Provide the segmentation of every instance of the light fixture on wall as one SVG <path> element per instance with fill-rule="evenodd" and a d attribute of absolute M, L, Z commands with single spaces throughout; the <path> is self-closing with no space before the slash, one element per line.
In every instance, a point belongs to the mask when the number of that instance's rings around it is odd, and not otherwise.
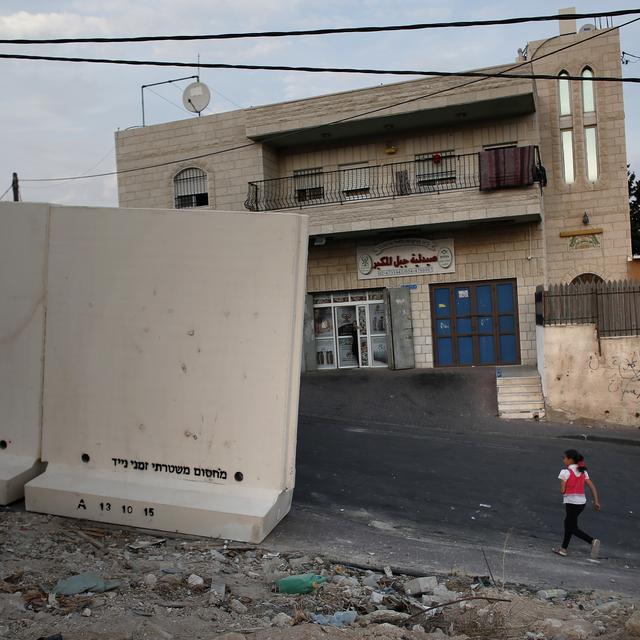
<path fill-rule="evenodd" d="M 589 218 L 588 213 L 585 209 L 584 214 L 582 220 L 582 221 L 584 225 L 588 225 L 590 221 Z"/>
<path fill-rule="evenodd" d="M 397 153 L 398 149 L 393 143 L 387 142 L 384 150 L 385 154 L 390 155 Z"/>

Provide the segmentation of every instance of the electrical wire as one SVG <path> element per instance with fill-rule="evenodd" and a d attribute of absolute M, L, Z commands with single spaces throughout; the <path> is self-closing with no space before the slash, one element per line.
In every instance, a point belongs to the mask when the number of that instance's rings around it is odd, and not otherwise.
<path fill-rule="evenodd" d="M 481 26 L 510 25 L 531 22 L 558 21 L 631 15 L 640 13 L 640 9 L 630 9 L 605 12 L 560 14 L 511 18 L 468 21 L 421 23 L 402 25 L 376 26 L 332 28 L 281 31 L 188 35 L 113 37 L 68 38 L 22 39 L 0 39 L 0 44 L 57 44 L 147 42 L 168 41 L 219 40 L 253 38 L 266 38 L 354 33 L 370 33 L 417 30 L 444 28 L 461 28 Z"/>
<path fill-rule="evenodd" d="M 499 72 L 493 73 L 480 71 L 450 72 L 430 70 L 400 70 L 349 68 L 278 65 L 261 65 L 217 63 L 201 63 L 197 65 L 202 68 L 217 69 L 250 70 L 280 71 L 314 73 L 328 73 L 378 75 L 446 77 L 454 77 L 528 79 L 558 79 L 555 74 L 511 74 L 507 72 Z M 57 56 L 42 56 L 15 54 L 0 54 L 0 59 L 17 59 L 22 60 L 109 64 L 141 66 L 182 67 L 195 67 L 193 62 L 137 60 L 69 57 Z M 567 75 L 566 80 L 597 82 L 611 82 L 640 83 L 640 77 L 593 76 L 588 78 Z"/>
<path fill-rule="evenodd" d="M 640 56 L 623 51 L 621 53 L 621 63 L 625 65 L 632 64 L 636 64 L 640 62 Z M 630 58 L 635 58 L 635 60 L 631 60 Z"/>
<path fill-rule="evenodd" d="M 166 102 L 174 106 L 178 109 L 183 112 L 190 113 L 189 111 L 182 106 L 172 101 L 159 93 L 155 91 L 151 88 L 150 87 L 146 87 L 148 91 L 149 91 Z"/>
<path fill-rule="evenodd" d="M 0 196 L 0 199 L 1 201 L 12 188 L 13 185 L 10 185 L 4 193 Z"/>
<path fill-rule="evenodd" d="M 48 182 L 67 181 L 124 174 L 168 166 L 213 156 L 254 146 L 254 141 L 231 147 L 197 155 L 145 166 L 91 175 L 53 178 L 45 178 L 23 179 L 24 182 Z M 307 130 L 316 130 L 324 127 L 331 126 L 407 104 L 432 97 L 450 91 L 460 89 L 484 81 L 486 78 L 475 78 L 466 82 L 456 85 L 439 89 L 432 92 L 361 112 L 332 121 L 312 126 Z M 606 30 L 602 30 L 587 38 L 570 43 L 562 47 L 553 50 L 536 58 L 536 62 L 571 48 L 588 43 L 606 33 Z M 294 133 L 285 132 L 266 137 L 262 142 L 267 143 L 274 140 L 288 137 Z M 524 61 L 507 68 L 506 72 L 531 64 L 531 61 Z M 619 25 L 618 30 L 638 21 L 640 18 L 636 18 Z"/>

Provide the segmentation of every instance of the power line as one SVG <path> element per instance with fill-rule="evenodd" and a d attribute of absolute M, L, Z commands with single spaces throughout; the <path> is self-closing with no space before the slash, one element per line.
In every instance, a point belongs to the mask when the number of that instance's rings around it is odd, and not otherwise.
<path fill-rule="evenodd" d="M 180 110 L 180 111 L 190 113 L 189 111 L 182 106 L 176 103 L 157 92 L 155 91 L 151 88 L 147 87 L 148 90 L 155 95 Z"/>
<path fill-rule="evenodd" d="M 23 179 L 22 182 L 47 182 L 66 181 L 123 174 L 163 167 L 213 156 L 254 146 L 252 142 L 197 155 L 145 166 L 91 175 L 54 178 Z M 432 97 L 450 91 L 458 89 L 481 82 L 487 78 L 475 78 L 469 81 L 456 85 L 439 89 L 432 92 L 355 114 L 332 121 L 309 127 L 308 130 L 316 130 L 327 126 L 331 126 L 407 104 Z M 535 60 L 538 61 L 572 48 L 589 42 L 608 32 L 601 30 L 583 40 L 576 41 L 542 55 Z M 285 132 L 266 137 L 262 142 L 269 142 L 276 139 L 286 138 L 294 133 Z M 525 61 L 506 68 L 505 73 L 530 64 L 532 61 Z M 622 24 L 617 28 L 622 28 L 638 21 L 640 18 L 635 18 Z M 557 75 L 552 78 L 557 80 Z"/>
<path fill-rule="evenodd" d="M 513 74 L 506 72 L 498 72 L 494 73 L 479 71 L 451 72 L 428 70 L 402 70 L 330 67 L 295 66 L 285 65 L 266 65 L 215 63 L 201 63 L 197 65 L 202 68 L 217 69 L 280 71 L 314 73 L 341 73 L 375 75 L 450 77 L 529 79 L 557 79 L 557 75 L 549 74 Z M 55 56 L 40 56 L 21 54 L 0 54 L 0 59 L 18 59 L 22 60 L 109 64 L 141 66 L 180 67 L 193 67 L 197 64 L 190 62 L 114 59 L 108 58 L 90 58 Z M 588 78 L 580 76 L 563 76 L 568 80 L 598 82 L 613 82 L 640 83 L 640 77 L 593 76 Z"/>
<path fill-rule="evenodd" d="M 4 193 L 0 196 L 0 199 L 1 201 L 12 188 L 13 185 L 10 185 Z"/>
<path fill-rule="evenodd" d="M 41 39 L 0 39 L 0 44 L 52 44 L 97 43 L 149 42 L 164 41 L 220 40 L 252 38 L 266 38 L 354 33 L 369 33 L 447 28 L 461 28 L 481 26 L 509 25 L 530 22 L 557 21 L 630 15 L 640 13 L 640 9 L 631 9 L 605 12 L 587 13 L 558 14 L 500 19 L 425 23 L 402 25 L 374 26 L 275 31 L 214 34 L 120 37 L 104 37 Z"/>

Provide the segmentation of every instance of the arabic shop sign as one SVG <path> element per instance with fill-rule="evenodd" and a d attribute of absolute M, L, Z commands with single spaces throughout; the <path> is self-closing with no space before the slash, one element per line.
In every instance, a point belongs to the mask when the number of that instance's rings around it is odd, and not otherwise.
<path fill-rule="evenodd" d="M 359 279 L 368 279 L 389 277 L 426 275 L 455 272 L 454 241 L 450 239 L 431 240 L 415 238 L 388 241 L 375 245 L 359 245 L 357 249 L 357 266 Z"/>

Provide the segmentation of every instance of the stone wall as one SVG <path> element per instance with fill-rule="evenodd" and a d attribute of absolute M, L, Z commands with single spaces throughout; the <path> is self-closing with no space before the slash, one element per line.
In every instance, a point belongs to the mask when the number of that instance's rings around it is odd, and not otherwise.
<path fill-rule="evenodd" d="M 541 332 L 544 342 L 544 365 L 545 389 L 547 408 L 561 413 L 571 419 L 583 418 L 601 423 L 607 422 L 640 427 L 640 340 L 635 336 L 600 339 L 601 352 L 599 352 L 595 326 L 591 325 L 573 326 L 548 326 Z"/>

